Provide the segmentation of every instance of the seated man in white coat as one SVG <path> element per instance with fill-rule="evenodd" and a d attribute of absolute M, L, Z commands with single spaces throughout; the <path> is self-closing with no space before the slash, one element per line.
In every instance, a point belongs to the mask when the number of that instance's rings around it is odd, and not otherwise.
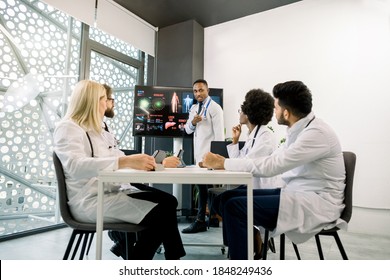
<path fill-rule="evenodd" d="M 285 233 L 289 239 L 296 243 L 303 243 L 327 226 L 334 226 L 345 227 L 347 223 L 339 218 L 344 207 L 345 170 L 341 146 L 335 132 L 324 122 L 320 119 L 315 117 L 312 111 L 312 96 L 310 91 L 301 81 L 289 81 L 284 83 L 277 84 L 273 89 L 273 95 L 275 99 L 275 114 L 279 124 L 288 126 L 285 145 L 272 155 L 253 159 L 226 159 L 221 156 L 210 153 L 206 154 L 203 160 L 204 165 L 211 168 L 250 172 L 256 176 L 268 177 L 280 174 L 286 185 L 283 189 L 264 189 L 254 190 L 254 224 L 273 231 L 274 235 Z M 223 209 L 223 218 L 231 259 L 247 259 L 247 204 L 246 191 L 238 189 L 222 193 L 221 202 Z"/>

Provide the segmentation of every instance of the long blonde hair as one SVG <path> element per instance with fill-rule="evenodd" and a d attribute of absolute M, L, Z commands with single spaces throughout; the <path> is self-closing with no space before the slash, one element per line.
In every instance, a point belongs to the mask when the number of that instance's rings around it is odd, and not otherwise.
<path fill-rule="evenodd" d="M 99 83 L 93 81 L 87 80 L 81 80 L 76 84 L 71 96 L 68 109 L 64 118 L 71 119 L 82 127 L 87 130 L 93 130 L 100 133 L 102 129 L 102 117 L 99 111 L 99 105 L 100 99 L 106 96 L 105 88 Z"/>

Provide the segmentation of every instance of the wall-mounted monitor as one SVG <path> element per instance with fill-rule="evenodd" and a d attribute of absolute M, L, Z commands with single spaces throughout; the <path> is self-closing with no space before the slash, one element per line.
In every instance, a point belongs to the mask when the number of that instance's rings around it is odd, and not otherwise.
<path fill-rule="evenodd" d="M 184 129 L 189 113 L 191 107 L 196 101 L 193 94 L 192 88 L 180 87 L 146 86 L 141 86 L 135 85 L 134 106 L 133 131 L 134 136 L 167 137 L 190 137 L 193 135 L 187 135 Z M 223 89 L 210 88 L 210 97 L 223 107 Z"/>

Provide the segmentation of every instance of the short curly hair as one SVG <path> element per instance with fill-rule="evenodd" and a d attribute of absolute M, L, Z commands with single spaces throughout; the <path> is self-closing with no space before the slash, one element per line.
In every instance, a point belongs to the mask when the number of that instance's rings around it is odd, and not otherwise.
<path fill-rule="evenodd" d="M 271 120 L 273 115 L 274 109 L 274 98 L 270 94 L 266 92 L 261 89 L 252 89 L 245 95 L 245 100 L 241 106 L 241 109 L 244 114 L 247 115 L 248 119 L 252 124 L 257 125 L 264 125 L 268 124 Z"/>

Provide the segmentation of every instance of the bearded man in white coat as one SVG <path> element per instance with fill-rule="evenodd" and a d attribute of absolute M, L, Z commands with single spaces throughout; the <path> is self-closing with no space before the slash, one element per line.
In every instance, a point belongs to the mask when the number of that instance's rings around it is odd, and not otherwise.
<path fill-rule="evenodd" d="M 251 172 L 254 176 L 268 177 L 280 174 L 286 186 L 281 189 L 254 190 L 253 194 L 254 214 L 254 224 L 273 231 L 274 236 L 283 233 L 294 243 L 300 243 L 304 242 L 325 228 L 335 226 L 346 228 L 346 222 L 339 218 L 344 207 L 345 170 L 341 146 L 337 136 L 330 126 L 315 116 L 312 110 L 312 95 L 307 86 L 300 81 L 289 81 L 284 83 L 277 84 L 273 89 L 275 114 L 279 124 L 287 126 L 287 133 L 285 145 L 269 156 L 252 159 L 226 159 L 216 154 L 208 153 L 203 160 L 204 165 L 211 168 Z M 247 259 L 247 205 L 246 190 L 233 190 L 222 193 L 221 202 L 223 209 L 224 228 L 228 240 L 230 259 Z"/>

